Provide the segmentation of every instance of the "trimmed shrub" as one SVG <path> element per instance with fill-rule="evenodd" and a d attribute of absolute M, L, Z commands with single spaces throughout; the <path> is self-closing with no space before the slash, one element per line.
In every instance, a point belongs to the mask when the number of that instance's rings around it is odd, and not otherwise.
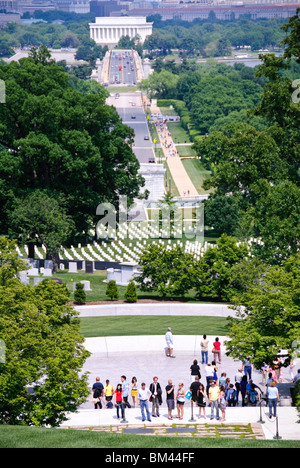
<path fill-rule="evenodd" d="M 76 283 L 76 289 L 74 292 L 74 302 L 77 304 L 85 304 L 86 300 L 86 294 L 84 290 L 84 286 L 83 284 L 79 282 L 80 283 Z"/>
<path fill-rule="evenodd" d="M 137 302 L 137 297 L 136 286 L 134 280 L 130 280 L 125 292 L 125 298 L 127 302 L 132 303 Z"/>
<path fill-rule="evenodd" d="M 111 300 L 116 299 L 118 299 L 118 290 L 117 285 L 115 280 L 111 280 L 107 283 L 106 294 L 109 298 L 110 297 Z"/>

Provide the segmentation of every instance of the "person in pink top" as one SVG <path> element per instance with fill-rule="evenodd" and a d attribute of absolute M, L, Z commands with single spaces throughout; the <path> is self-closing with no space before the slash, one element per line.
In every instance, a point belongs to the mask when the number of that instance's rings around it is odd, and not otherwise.
<path fill-rule="evenodd" d="M 213 350 L 214 358 L 215 362 L 217 362 L 217 358 L 218 356 L 218 361 L 220 365 L 221 363 L 221 344 L 218 337 L 216 337 L 215 342 L 213 344 Z"/>

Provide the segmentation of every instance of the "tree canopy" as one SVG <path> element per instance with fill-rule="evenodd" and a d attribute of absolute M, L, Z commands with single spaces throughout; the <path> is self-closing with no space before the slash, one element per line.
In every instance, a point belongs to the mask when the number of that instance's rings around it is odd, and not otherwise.
<path fill-rule="evenodd" d="M 50 57 L 47 49 L 41 48 L 32 52 L 31 57 L 5 65 L 0 65 L 0 78 L 6 82 L 6 104 L 0 106 L 0 204 L 2 215 L 0 221 L 0 232 L 8 233 L 8 215 L 14 207 L 34 191 L 44 192 L 64 207 L 66 215 L 72 218 L 78 238 L 87 236 L 88 230 L 96 224 L 96 209 L 99 203 L 107 201 L 117 205 L 119 195 L 126 195 L 130 206 L 144 182 L 143 178 L 138 174 L 139 164 L 131 148 L 133 140 L 133 130 L 122 123 L 115 108 L 105 104 L 105 94 L 90 94 L 82 93 L 70 86 L 68 75 Z"/>

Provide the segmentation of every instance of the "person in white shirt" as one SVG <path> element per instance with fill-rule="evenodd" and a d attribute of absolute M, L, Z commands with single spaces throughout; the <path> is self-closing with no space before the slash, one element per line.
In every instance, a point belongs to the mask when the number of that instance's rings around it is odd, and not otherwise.
<path fill-rule="evenodd" d="M 209 392 L 210 384 L 210 381 L 212 381 L 214 377 L 214 369 L 210 362 L 209 362 L 205 368 L 205 372 L 206 376 L 207 385 L 206 389 L 208 395 Z"/>
<path fill-rule="evenodd" d="M 173 345 L 174 347 L 172 331 L 170 327 L 169 326 L 167 333 L 165 334 L 165 338 L 167 346 L 167 356 L 172 358 L 176 357 L 173 354 Z"/>
<path fill-rule="evenodd" d="M 147 419 L 150 423 L 151 421 L 151 420 L 149 408 L 149 400 L 151 396 L 151 394 L 150 390 L 146 388 L 146 384 L 142 383 L 140 388 L 138 392 L 138 398 L 140 402 L 140 405 L 142 417 L 142 421 L 145 421 L 146 417 L 145 416 L 145 409 L 147 414 Z"/>

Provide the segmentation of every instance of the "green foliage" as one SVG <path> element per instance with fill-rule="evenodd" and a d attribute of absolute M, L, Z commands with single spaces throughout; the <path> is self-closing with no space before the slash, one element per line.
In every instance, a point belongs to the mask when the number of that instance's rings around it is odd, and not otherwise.
<path fill-rule="evenodd" d="M 20 271 L 25 270 L 27 265 L 24 261 L 19 258 L 16 248 L 17 243 L 16 241 L 12 241 L 0 235 L 0 286 L 4 286 L 17 275 Z"/>
<path fill-rule="evenodd" d="M 209 298 L 224 301 L 230 301 L 235 292 L 232 282 L 232 268 L 248 256 L 249 252 L 248 246 L 242 243 L 238 244 L 235 239 L 224 234 L 217 240 L 216 246 L 208 248 L 199 262 L 195 263 L 194 276 L 194 284 L 198 298 Z"/>
<path fill-rule="evenodd" d="M 118 299 L 118 290 L 117 285 L 115 280 L 111 280 L 107 282 L 106 294 L 111 300 L 116 299 Z"/>
<path fill-rule="evenodd" d="M 80 283 L 76 283 L 76 288 L 74 292 L 74 302 L 77 304 L 81 305 L 85 303 L 86 301 L 86 294 L 84 290 L 84 286 L 83 284 L 79 282 Z"/>
<path fill-rule="evenodd" d="M 229 355 L 235 359 L 243 359 L 249 354 L 258 369 L 265 362 L 271 364 L 280 349 L 288 349 L 292 354 L 293 350 L 293 342 L 299 337 L 300 327 L 299 317 L 300 309 L 300 254 L 284 262 L 281 267 L 277 266 L 261 268 L 261 265 L 256 268 L 257 278 L 248 282 L 247 287 L 243 287 L 241 291 L 236 290 L 235 305 L 238 315 L 238 319 L 230 319 L 230 323 L 228 335 L 230 340 L 227 344 Z"/>
<path fill-rule="evenodd" d="M 0 424 L 9 424 L 44 425 L 57 426 L 66 419 L 65 412 L 76 411 L 77 407 L 85 401 L 89 393 L 86 374 L 81 374 L 82 367 L 89 354 L 84 347 L 76 311 L 69 304 L 69 293 L 65 285 L 61 285 L 51 280 L 45 280 L 35 287 L 22 285 L 17 279 L 11 279 L 4 284 L 0 285 L 0 336 L 6 347 L 6 357 L 5 362 L 0 364 Z M 7 250 L 13 252 L 12 243 Z M 34 393 L 28 392 L 31 387 Z"/>
<path fill-rule="evenodd" d="M 0 160 L 0 207 L 3 214 L 0 223 L 0 232 L 7 234 L 9 228 L 8 215 L 13 209 L 16 202 L 22 200 L 33 191 L 38 190 L 45 192 L 50 197 L 63 202 L 66 215 L 71 216 L 79 236 L 87 231 L 97 222 L 96 207 L 100 202 L 109 200 L 117 207 L 119 195 L 127 195 L 130 206 L 144 182 L 142 177 L 138 174 L 139 163 L 131 148 L 133 137 L 133 130 L 123 124 L 115 108 L 105 105 L 105 94 L 89 94 L 70 87 L 68 75 L 49 56 L 47 49 L 33 50 L 31 57 L 0 66 L 0 78 L 6 82 L 6 104 L 0 107 L 0 141 L 1 145 Z"/>
<path fill-rule="evenodd" d="M 177 246 L 170 249 L 164 246 L 159 246 L 152 244 L 148 249 L 144 250 L 140 258 L 139 264 L 142 269 L 141 275 L 137 276 L 136 281 L 139 284 L 142 291 L 156 291 L 162 297 L 178 295 L 182 296 L 188 292 L 192 287 L 193 265 L 194 264 L 192 255 L 186 254 Z"/>
<path fill-rule="evenodd" d="M 134 281 L 135 280 L 130 280 L 127 287 L 124 295 L 127 302 L 132 303 L 138 302 L 137 301 L 137 294 L 136 285 Z"/>

